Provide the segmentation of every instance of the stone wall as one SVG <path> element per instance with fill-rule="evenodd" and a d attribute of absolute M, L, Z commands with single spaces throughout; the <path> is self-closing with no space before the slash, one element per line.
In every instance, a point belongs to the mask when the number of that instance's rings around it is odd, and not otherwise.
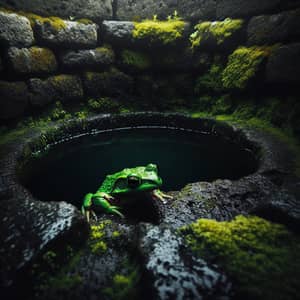
<path fill-rule="evenodd" d="M 56 101 L 67 103 L 74 101 L 84 101 L 91 97 L 135 98 L 151 104 L 166 99 L 186 99 L 200 96 L 209 93 L 215 95 L 245 92 L 261 88 L 272 91 L 273 87 L 279 85 L 294 90 L 300 82 L 300 1 L 294 0 L 285 1 L 281 0 L 222 0 L 194 1 L 168 0 L 156 1 L 142 0 L 136 1 L 118 0 L 113 3 L 107 0 L 97 1 L 85 1 L 85 6 L 81 8 L 83 2 L 76 0 L 68 1 L 68 5 L 63 1 L 9 1 L 1 0 L 0 4 L 45 15 L 54 14 L 65 18 L 46 17 L 9 9 L 1 9 L 0 14 L 0 120 L 5 121 L 17 118 L 34 109 L 41 109 Z M 148 17 L 153 20 L 153 14 L 157 15 L 152 22 L 132 22 Z M 159 17 L 169 19 L 162 22 L 158 21 Z M 90 19 L 78 19 L 86 16 Z M 206 20 L 221 20 L 211 22 Z"/>

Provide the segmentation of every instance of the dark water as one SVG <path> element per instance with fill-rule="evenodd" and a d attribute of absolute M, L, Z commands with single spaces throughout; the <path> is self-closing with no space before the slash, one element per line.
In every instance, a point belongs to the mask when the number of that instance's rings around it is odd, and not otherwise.
<path fill-rule="evenodd" d="M 160 128 L 140 128 L 138 129 L 127 129 L 101 133 L 94 136 L 87 136 L 54 146 L 43 156 L 30 162 L 24 169 L 23 182 L 38 199 L 46 201 L 67 201 L 79 206 L 84 195 L 88 192 L 95 192 L 101 184 L 107 174 L 111 174 L 127 167 L 132 167 L 154 163 L 158 165 L 159 173 L 163 180 L 162 190 L 166 191 L 182 189 L 187 183 L 199 181 L 211 181 L 219 178 L 236 179 L 254 172 L 258 166 L 253 154 L 250 151 L 219 137 L 179 130 Z"/>

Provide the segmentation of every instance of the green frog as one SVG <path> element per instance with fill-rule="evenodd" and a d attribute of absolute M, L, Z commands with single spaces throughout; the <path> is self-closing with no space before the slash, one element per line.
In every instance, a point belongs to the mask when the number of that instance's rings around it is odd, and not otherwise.
<path fill-rule="evenodd" d="M 150 195 L 153 200 L 159 200 L 165 203 L 167 199 L 172 199 L 173 197 L 164 193 L 159 189 L 162 184 L 162 179 L 158 175 L 158 167 L 154 164 L 151 163 L 146 166 L 140 166 L 132 168 L 128 168 L 111 175 L 107 175 L 101 186 L 94 194 L 90 193 L 86 194 L 83 200 L 82 211 L 88 222 L 90 221 L 90 215 L 97 217 L 92 207 L 101 207 L 104 212 L 119 215 L 122 219 L 124 216 L 120 211 L 120 207 L 115 205 L 115 198 L 122 199 L 122 196 L 134 195 L 138 193 L 146 193 Z M 124 199 L 128 199 L 128 197 L 124 197 Z"/>

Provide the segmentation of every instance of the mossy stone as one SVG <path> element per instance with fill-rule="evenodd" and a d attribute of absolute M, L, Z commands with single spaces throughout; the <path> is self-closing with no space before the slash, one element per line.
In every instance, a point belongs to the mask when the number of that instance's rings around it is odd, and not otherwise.
<path fill-rule="evenodd" d="M 46 48 L 35 47 L 27 48 L 21 48 L 21 49 L 13 47 L 8 50 L 8 57 L 10 65 L 13 71 L 17 74 L 27 75 L 30 74 L 47 74 L 55 72 L 57 68 L 57 64 L 56 59 L 54 53 L 50 50 Z"/>
<path fill-rule="evenodd" d="M 238 298 L 257 299 L 296 299 L 299 293 L 300 267 L 300 239 L 286 229 L 283 225 L 275 224 L 258 217 L 252 216 L 247 217 L 238 215 L 235 219 L 229 222 L 218 222 L 214 220 L 200 219 L 196 222 L 182 228 L 181 231 L 187 244 L 195 254 L 202 256 L 222 266 L 229 275 L 234 279 L 236 283 L 235 287 Z"/>

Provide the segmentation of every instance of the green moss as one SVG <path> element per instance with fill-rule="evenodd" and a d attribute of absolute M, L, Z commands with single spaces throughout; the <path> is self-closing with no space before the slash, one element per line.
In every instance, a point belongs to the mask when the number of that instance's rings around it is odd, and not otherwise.
<path fill-rule="evenodd" d="M 117 102 L 107 97 L 102 97 L 98 99 L 89 99 L 87 105 L 87 106 L 90 111 L 98 112 L 119 112 L 121 107 L 120 106 Z"/>
<path fill-rule="evenodd" d="M 72 288 L 80 284 L 81 284 L 82 280 L 81 276 L 75 273 L 71 273 L 70 270 L 78 263 L 80 259 L 81 254 L 80 250 L 75 252 L 73 248 L 67 245 L 64 249 L 57 253 L 51 250 L 50 250 L 43 254 L 41 258 L 38 262 L 34 264 L 31 270 L 31 273 L 34 279 L 33 283 L 33 288 L 36 299 L 40 299 L 45 297 L 46 294 L 48 299 L 63 299 L 59 297 L 64 293 L 67 292 Z"/>
<path fill-rule="evenodd" d="M 240 47 L 232 53 L 229 57 L 227 65 L 222 74 L 222 81 L 225 88 L 236 88 L 241 89 L 245 88 L 249 80 L 254 77 L 258 70 L 261 64 L 264 60 L 270 53 L 270 48 L 262 47 L 252 47 L 248 48 L 244 47 Z"/>
<path fill-rule="evenodd" d="M 30 20 L 32 26 L 34 27 L 37 21 L 38 22 L 43 24 L 45 23 L 49 24 L 54 30 L 59 31 L 65 29 L 67 26 L 66 22 L 62 19 L 61 18 L 52 16 L 53 17 L 42 17 L 38 15 L 32 13 L 28 13 L 23 12 L 19 13 L 23 15 L 26 17 Z"/>
<path fill-rule="evenodd" d="M 157 42 L 161 43 L 165 45 L 173 44 L 182 38 L 185 26 L 185 22 L 177 19 L 171 19 L 167 21 L 159 21 L 155 19 L 153 20 L 147 20 L 140 22 L 134 22 L 133 38 L 137 40 L 146 40 L 150 42 L 150 43 Z"/>
<path fill-rule="evenodd" d="M 111 224 L 111 220 L 106 220 L 101 222 L 97 225 L 92 225 L 91 228 L 89 243 L 90 247 L 92 253 L 96 254 L 100 254 L 106 251 L 108 247 L 106 241 L 105 242 L 106 235 L 105 228 L 106 226 Z"/>
<path fill-rule="evenodd" d="M 91 20 L 86 18 L 80 18 L 82 19 L 78 19 L 75 21 L 83 24 L 88 25 L 94 24 L 95 23 Z"/>
<path fill-rule="evenodd" d="M 284 226 L 272 223 L 260 218 L 254 216 L 250 217 L 239 216 L 229 222 L 218 222 L 214 220 L 199 219 L 198 221 L 181 229 L 183 235 L 188 246 L 198 255 L 203 256 L 207 259 L 223 267 L 228 274 L 235 280 L 237 292 L 240 297 L 247 297 L 247 299 L 296 299 L 299 294 L 300 290 L 299 282 L 300 278 L 300 239 L 288 231 Z"/>
<path fill-rule="evenodd" d="M 111 286 L 104 289 L 104 293 L 109 299 L 120 300 L 125 300 L 129 299 L 136 300 L 141 299 L 139 296 L 139 291 L 140 271 L 137 265 L 131 264 L 125 261 L 125 265 L 123 268 L 123 273 L 115 274 L 112 280 Z"/>
<path fill-rule="evenodd" d="M 121 54 L 122 63 L 125 65 L 136 68 L 142 70 L 144 70 L 150 67 L 151 63 L 151 62 L 148 56 L 142 53 L 130 50 L 123 50 Z"/>
<path fill-rule="evenodd" d="M 212 38 L 215 40 L 217 45 L 222 44 L 225 40 L 233 35 L 237 31 L 241 28 L 243 24 L 243 20 L 226 18 L 224 21 L 207 22 L 203 22 L 198 24 L 194 27 L 195 31 L 190 35 L 191 46 L 193 49 L 199 47 L 204 42 Z"/>
<path fill-rule="evenodd" d="M 56 60 L 54 55 L 52 51 L 46 48 L 33 47 L 29 49 L 31 55 L 31 59 L 33 64 L 33 68 L 32 66 L 34 72 L 48 72 L 54 70 L 52 69 L 56 67 Z"/>
<path fill-rule="evenodd" d="M 204 93 L 205 92 L 210 91 L 219 92 L 223 90 L 222 76 L 222 72 L 224 69 L 223 65 L 220 62 L 216 61 L 211 66 L 208 72 L 203 75 L 200 76 L 196 79 L 194 91 L 196 95 L 200 95 Z"/>

